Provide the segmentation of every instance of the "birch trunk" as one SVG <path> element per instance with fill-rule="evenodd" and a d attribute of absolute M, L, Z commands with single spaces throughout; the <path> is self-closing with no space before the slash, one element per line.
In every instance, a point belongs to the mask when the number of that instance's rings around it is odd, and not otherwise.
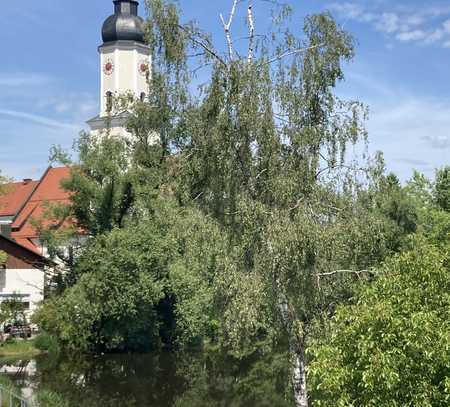
<path fill-rule="evenodd" d="M 297 330 L 301 324 L 299 325 L 291 309 L 290 309 L 287 297 L 280 288 L 281 285 L 278 279 L 276 284 L 279 288 L 279 307 L 283 323 L 289 336 L 289 343 L 292 368 L 292 382 L 294 394 L 295 407 L 308 407 L 308 399 L 306 371 L 305 348 L 305 339 L 303 334 L 299 334 Z"/>
<path fill-rule="evenodd" d="M 306 369 L 305 356 L 304 341 L 302 340 L 300 344 L 296 343 L 291 343 L 291 355 L 293 366 L 292 377 L 292 381 L 294 394 L 295 406 L 298 407 L 308 407 L 308 395 L 306 383 Z"/>

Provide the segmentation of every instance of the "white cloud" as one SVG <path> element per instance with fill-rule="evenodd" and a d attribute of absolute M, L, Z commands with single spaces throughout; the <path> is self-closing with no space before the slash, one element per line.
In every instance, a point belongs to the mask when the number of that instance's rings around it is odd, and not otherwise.
<path fill-rule="evenodd" d="M 437 168 L 447 163 L 450 152 L 450 101 L 443 101 L 411 95 L 404 95 L 391 100 L 377 101 L 371 103 L 371 117 L 368 124 L 369 134 L 373 149 L 380 149 L 385 153 L 386 161 L 389 169 L 399 174 L 403 180 L 410 176 L 413 169 L 419 169 L 429 175 Z"/>
<path fill-rule="evenodd" d="M 353 3 L 347 2 L 342 3 L 333 3 L 329 8 L 345 16 L 349 19 L 355 20 L 363 22 L 371 22 L 376 19 L 376 15 L 370 12 L 365 11 L 361 5 Z"/>
<path fill-rule="evenodd" d="M 44 95 L 37 100 L 35 107 L 40 111 L 47 111 L 51 114 L 55 114 L 59 117 L 66 117 L 75 122 L 83 122 L 87 120 L 98 111 L 98 99 L 93 94 L 86 92 L 69 92 L 62 95 L 55 92 L 53 92 L 49 95 Z"/>
<path fill-rule="evenodd" d="M 450 136 L 449 134 L 445 135 L 442 134 L 440 135 L 429 136 L 429 135 L 423 137 L 423 140 L 430 144 L 433 148 L 438 149 L 449 149 L 450 147 Z"/>
<path fill-rule="evenodd" d="M 378 20 L 375 26 L 379 31 L 389 33 L 393 33 L 399 30 L 400 19 L 398 15 L 394 13 L 384 13 L 376 20 Z"/>
<path fill-rule="evenodd" d="M 407 31 L 399 33 L 396 36 L 397 39 L 404 42 L 412 41 L 416 41 L 426 39 L 427 35 L 424 31 L 420 30 L 416 30 L 412 31 Z"/>
<path fill-rule="evenodd" d="M 35 86 L 40 86 L 48 84 L 52 80 L 48 76 L 40 74 L 34 73 L 13 73 L 15 74 L 7 73 L 0 73 L 0 87 L 12 87 Z"/>
<path fill-rule="evenodd" d="M 415 26 L 422 25 L 425 21 L 425 17 L 422 15 L 416 14 L 412 14 L 414 15 L 407 16 L 406 19 L 406 24 L 410 26 Z"/>
<path fill-rule="evenodd" d="M 413 42 L 425 45 L 439 43 L 444 47 L 449 47 L 450 41 L 450 6 L 434 7 L 428 5 L 420 7 L 413 6 L 400 3 L 391 3 L 390 9 L 381 8 L 380 4 L 385 4 L 387 3 L 374 2 L 369 5 L 364 6 L 359 3 L 353 2 L 347 2 L 343 3 L 333 3 L 329 5 L 330 9 L 338 13 L 343 18 L 371 24 L 373 28 L 398 41 L 403 42 Z"/>
<path fill-rule="evenodd" d="M 369 146 L 372 153 L 379 150 L 384 152 L 388 170 L 397 173 L 403 181 L 411 176 L 413 168 L 423 172 L 429 176 L 433 175 L 434 169 L 448 164 L 450 153 L 450 98 L 437 98 L 413 93 L 409 90 L 402 88 L 401 84 L 386 81 L 364 64 L 357 71 L 351 70 L 347 76 L 349 80 L 342 90 L 342 97 L 348 99 L 363 98 L 371 110 L 367 126 L 369 133 Z"/>
<path fill-rule="evenodd" d="M 450 19 L 448 20 L 447 20 L 443 23 L 443 27 L 446 32 L 449 33 L 450 33 Z"/>
<path fill-rule="evenodd" d="M 36 124 L 51 128 L 70 129 L 75 131 L 80 130 L 79 126 L 74 124 L 70 124 L 62 122 L 46 117 L 38 115 L 25 112 L 22 112 L 4 109 L 0 109 L 0 115 L 7 116 L 16 119 L 24 120 L 32 122 Z"/>
<path fill-rule="evenodd" d="M 427 36 L 424 42 L 427 44 L 435 43 L 435 42 L 439 41 L 444 38 L 445 33 L 443 32 L 445 31 L 439 28 L 435 30 Z"/>

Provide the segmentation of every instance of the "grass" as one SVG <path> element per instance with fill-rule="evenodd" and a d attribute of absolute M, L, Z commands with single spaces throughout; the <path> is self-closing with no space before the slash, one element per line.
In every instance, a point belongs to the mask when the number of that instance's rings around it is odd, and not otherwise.
<path fill-rule="evenodd" d="M 0 357 L 16 357 L 31 358 L 36 356 L 42 353 L 42 351 L 36 348 L 33 339 L 29 340 L 17 340 L 9 341 L 0 345 Z"/>

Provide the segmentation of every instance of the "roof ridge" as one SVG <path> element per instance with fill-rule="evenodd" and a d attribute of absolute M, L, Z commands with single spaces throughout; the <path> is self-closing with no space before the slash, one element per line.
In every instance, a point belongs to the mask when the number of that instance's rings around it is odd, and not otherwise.
<path fill-rule="evenodd" d="M 32 189 L 32 190 L 27 198 L 17 212 L 12 222 L 12 225 L 18 219 L 21 213 L 25 208 L 28 203 L 33 201 L 31 199 L 34 194 L 38 188 L 41 184 L 43 180 L 48 173 L 52 167 L 50 165 L 39 180 L 35 181 L 36 183 Z"/>
<path fill-rule="evenodd" d="M 41 254 L 19 243 L 13 239 L 0 234 L 0 239 L 3 239 L 13 244 L 30 253 L 34 254 L 34 255 L 39 257 L 43 260 L 43 264 L 48 264 L 50 261 Z"/>

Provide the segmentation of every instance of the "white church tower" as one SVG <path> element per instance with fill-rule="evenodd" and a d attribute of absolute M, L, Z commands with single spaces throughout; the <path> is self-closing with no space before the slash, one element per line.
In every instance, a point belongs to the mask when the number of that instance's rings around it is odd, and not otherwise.
<path fill-rule="evenodd" d="M 102 33 L 103 44 L 98 48 L 100 56 L 100 114 L 87 122 L 91 129 L 92 135 L 101 135 L 108 127 L 113 135 L 129 135 L 124 128 L 126 113 L 119 113 L 112 111 L 114 97 L 131 93 L 134 97 L 144 101 L 148 94 L 148 78 L 151 64 L 150 49 L 144 42 L 144 20 L 138 16 L 138 1 L 132 0 L 114 0 L 114 14 L 107 18 L 103 24 Z"/>

